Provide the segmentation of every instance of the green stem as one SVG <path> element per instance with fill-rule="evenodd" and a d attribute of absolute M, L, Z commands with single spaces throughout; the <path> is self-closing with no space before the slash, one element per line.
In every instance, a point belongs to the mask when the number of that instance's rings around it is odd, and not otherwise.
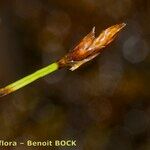
<path fill-rule="evenodd" d="M 38 79 L 57 70 L 58 70 L 59 66 L 57 62 L 56 62 L 54 63 L 53 63 L 33 73 L 13 83 L 12 83 L 9 85 L 5 87 L 0 89 L 0 96 L 3 96 L 13 92 L 25 86 Z"/>

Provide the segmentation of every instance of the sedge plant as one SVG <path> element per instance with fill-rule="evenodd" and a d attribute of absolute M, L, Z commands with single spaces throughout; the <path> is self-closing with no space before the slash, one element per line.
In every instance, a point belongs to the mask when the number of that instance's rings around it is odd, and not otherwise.
<path fill-rule="evenodd" d="M 116 36 L 126 24 L 124 23 L 120 23 L 122 24 L 117 24 L 110 27 L 102 31 L 100 35 L 97 37 L 95 37 L 95 26 L 89 34 L 85 36 L 77 46 L 71 51 L 70 51 L 63 57 L 59 60 L 29 75 L 21 79 L 10 84 L 5 87 L 0 89 L 0 96 L 3 96 L 11 93 L 33 82 L 34 81 L 47 75 L 62 68 L 69 67 L 70 70 L 73 71 L 80 67 L 83 64 L 91 60 L 97 56 L 102 52 L 104 48 L 114 40 Z"/>

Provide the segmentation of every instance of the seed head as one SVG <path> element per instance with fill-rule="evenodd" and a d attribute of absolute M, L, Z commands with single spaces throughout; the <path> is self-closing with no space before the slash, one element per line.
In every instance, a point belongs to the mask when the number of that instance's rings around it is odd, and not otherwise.
<path fill-rule="evenodd" d="M 126 24 L 124 23 L 120 23 L 122 24 L 117 24 L 108 28 L 103 31 L 102 32 L 96 39 L 95 34 L 95 26 L 92 30 L 88 35 L 84 37 L 78 45 L 71 51 L 67 54 L 61 59 L 58 61 L 60 68 L 63 67 L 69 66 L 71 71 L 73 71 L 79 67 L 83 64 L 91 60 L 97 56 L 102 52 L 103 48 L 104 48 L 113 41 L 121 29 L 125 27 Z"/>

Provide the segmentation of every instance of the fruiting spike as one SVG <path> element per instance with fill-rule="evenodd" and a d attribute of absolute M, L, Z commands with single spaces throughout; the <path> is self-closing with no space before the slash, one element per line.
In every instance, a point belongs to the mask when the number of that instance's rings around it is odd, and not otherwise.
<path fill-rule="evenodd" d="M 67 54 L 61 59 L 58 62 L 60 67 L 64 67 L 69 66 L 71 71 L 73 71 L 83 64 L 94 58 L 100 54 L 103 49 L 104 48 L 113 41 L 121 29 L 125 27 L 126 24 L 125 23 L 121 23 L 110 27 L 106 29 L 96 38 L 95 37 L 95 26 L 92 30 L 74 49 Z"/>

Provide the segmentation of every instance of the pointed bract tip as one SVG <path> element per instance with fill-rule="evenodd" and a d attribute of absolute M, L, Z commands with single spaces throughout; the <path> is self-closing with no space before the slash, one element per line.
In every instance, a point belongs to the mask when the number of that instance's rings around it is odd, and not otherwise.
<path fill-rule="evenodd" d="M 95 33 L 95 25 L 92 29 L 92 32 Z"/>
<path fill-rule="evenodd" d="M 123 28 L 128 24 L 125 23 L 121 23 L 122 28 Z"/>
<path fill-rule="evenodd" d="M 126 25 L 126 23 L 122 23 L 117 25 L 119 30 L 123 29 Z"/>

